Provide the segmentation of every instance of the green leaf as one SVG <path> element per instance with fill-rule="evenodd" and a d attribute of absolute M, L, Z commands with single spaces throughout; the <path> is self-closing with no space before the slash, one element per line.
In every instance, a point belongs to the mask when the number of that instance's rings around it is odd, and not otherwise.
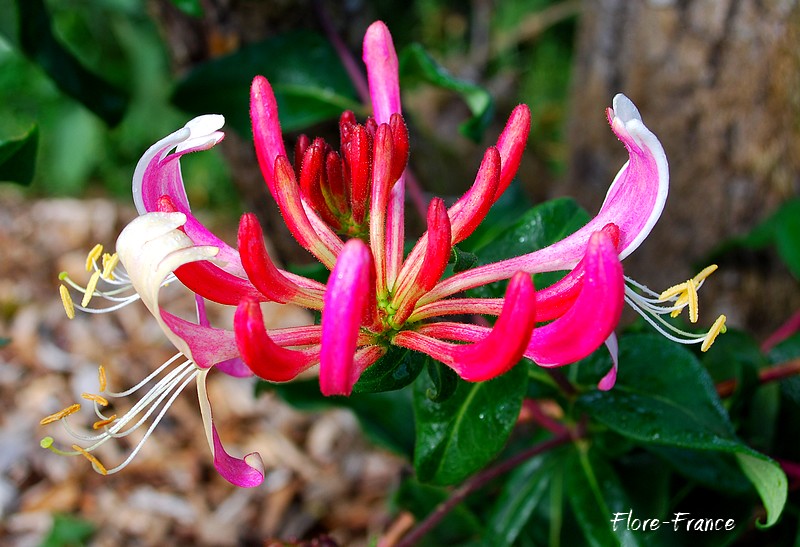
<path fill-rule="evenodd" d="M 61 91 L 77 100 L 112 127 L 118 124 L 124 116 L 129 100 L 127 93 L 115 87 L 87 69 L 58 41 L 53 32 L 51 18 L 42 0 L 16 0 L 19 17 L 19 43 L 24 53 L 45 71 Z"/>
<path fill-rule="evenodd" d="M 615 529 L 613 522 L 614 516 L 632 510 L 630 502 L 622 488 L 618 478 L 608 462 L 595 451 L 578 445 L 566 462 L 565 479 L 565 494 L 568 499 L 586 539 L 586 544 L 599 547 L 618 545 L 635 546 L 641 544 L 639 540 L 644 534 L 640 532 L 635 535 L 623 522 L 618 522 Z"/>
<path fill-rule="evenodd" d="M 414 456 L 414 464 L 419 480 L 438 484 L 456 484 L 485 466 L 503 449 L 517 419 L 527 386 L 527 374 L 524 366 L 516 366 L 506 374 L 487 382 L 471 383 L 460 380 L 454 394 L 443 403 L 436 403 L 428 398 L 427 392 L 434 386 L 429 377 L 422 375 L 414 386 L 414 407 L 416 422 L 416 446 Z"/>
<path fill-rule="evenodd" d="M 40 547 L 77 547 L 86 544 L 89 539 L 94 533 L 95 529 L 93 524 L 87 521 L 68 515 L 55 514 L 53 520 L 53 524 L 51 529 L 47 536 L 40 545 Z"/>
<path fill-rule="evenodd" d="M 374 442 L 399 454 L 410 457 L 414 448 L 414 420 L 411 397 L 408 390 L 404 390 L 379 393 L 368 393 L 354 394 L 349 397 L 326 397 L 320 393 L 318 379 L 276 384 L 263 381 L 256 384 L 256 394 L 267 392 L 274 392 L 291 405 L 302 410 L 316 411 L 333 408 L 348 408 L 355 414 L 362 426 L 366 435 Z"/>
<path fill-rule="evenodd" d="M 396 346 L 390 346 L 387 353 L 364 371 L 353 389 L 353 393 L 372 393 L 399 390 L 413 382 L 425 365 L 428 358 L 424 354 Z"/>
<path fill-rule="evenodd" d="M 326 40 L 317 34 L 305 31 L 295 31 L 244 47 L 230 55 L 212 60 L 195 67 L 178 84 L 172 95 L 172 103 L 193 115 L 214 112 L 225 115 L 228 124 L 245 137 L 251 134 L 249 111 L 249 91 L 252 80 L 257 75 L 263 75 L 269 80 L 276 97 L 282 129 L 286 131 L 298 130 L 323 121 L 336 118 L 345 110 L 362 111 L 363 107 L 355 98 L 355 91 L 333 48 Z"/>
<path fill-rule="evenodd" d="M 620 344 L 620 370 L 616 387 L 608 392 L 592 391 L 580 396 L 576 406 L 596 422 L 603 424 L 616 433 L 645 445 L 658 445 L 728 453 L 735 455 L 742 470 L 755 486 L 767 511 L 766 527 L 776 522 L 785 505 L 787 494 L 787 478 L 777 463 L 741 442 L 736 436 L 716 393 L 714 385 L 707 373 L 691 352 L 656 335 L 643 334 L 623 337 Z"/>
<path fill-rule="evenodd" d="M 4 347 L 10 344 L 11 340 L 11 338 L 0 337 L 0 347 Z"/>
<path fill-rule="evenodd" d="M 490 122 L 493 114 L 493 100 L 487 90 L 478 85 L 455 78 L 433 59 L 420 44 L 411 44 L 402 49 L 399 55 L 399 69 L 402 85 L 412 85 L 417 82 L 422 81 L 458 93 L 465 102 L 472 114 L 472 118 L 462 124 L 459 129 L 462 134 L 476 142 L 480 141 L 484 131 Z"/>
<path fill-rule="evenodd" d="M 796 279 L 800 280 L 800 198 L 793 198 L 785 202 L 771 215 L 746 235 L 728 240 L 712 253 L 712 256 L 719 256 L 733 249 L 740 248 L 758 249 L 774 244 L 780 256 Z"/>
<path fill-rule="evenodd" d="M 554 243 L 573 233 L 589 221 L 589 214 L 570 198 L 559 198 L 538 205 L 528 210 L 522 217 L 492 240 L 484 240 L 482 246 L 473 249 L 483 265 L 536 251 Z M 505 282 L 485 286 L 471 291 L 475 296 L 488 297 L 502 297 L 505 291 Z M 545 287 L 558 280 L 560 274 L 557 272 L 535 276 L 534 280 L 536 287 Z"/>
<path fill-rule="evenodd" d="M 30 185 L 34 175 L 39 134 L 38 127 L 34 125 L 23 135 L 0 142 L 0 181 L 15 182 L 24 185 Z"/>
<path fill-rule="evenodd" d="M 495 545 L 510 545 L 514 543 L 539 504 L 546 501 L 547 489 L 556 469 L 563 464 L 563 451 L 557 450 L 534 457 L 521 465 L 510 474 L 492 508 L 487 525 L 487 543 Z"/>
<path fill-rule="evenodd" d="M 451 397 L 455 392 L 459 384 L 457 375 L 454 370 L 440 362 L 433 359 L 428 359 L 427 366 L 427 372 L 433 386 L 426 391 L 426 396 L 432 401 L 436 403 L 442 403 Z"/>
<path fill-rule="evenodd" d="M 173 4 L 177 8 L 184 13 L 193 17 L 198 18 L 202 17 L 204 13 L 200 0 L 171 0 Z"/>

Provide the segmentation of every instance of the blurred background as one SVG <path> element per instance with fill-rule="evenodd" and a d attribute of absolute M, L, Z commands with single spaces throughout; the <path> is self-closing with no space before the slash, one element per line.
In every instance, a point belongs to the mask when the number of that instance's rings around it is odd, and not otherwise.
<path fill-rule="evenodd" d="M 87 389 L 99 362 L 113 367 L 119 384 L 134 383 L 171 354 L 143 307 L 132 306 L 113 316 L 83 317 L 67 323 L 57 293 L 59 271 L 80 272 L 86 252 L 98 241 L 111 248 L 121 227 L 134 216 L 129 185 L 137 160 L 150 145 L 198 114 L 220 112 L 228 119 L 226 140 L 213 150 L 185 157 L 183 172 L 193 209 L 233 242 L 237 217 L 245 210 L 257 211 L 281 262 L 301 265 L 310 259 L 288 236 L 256 166 L 248 124 L 248 88 L 254 74 L 265 74 L 275 87 L 288 146 L 302 132 L 336 141 L 336 120 L 343 109 L 353 109 L 361 120 L 368 113 L 346 68 L 348 58 L 361 71 L 360 50 L 364 30 L 375 18 L 387 22 L 400 55 L 404 114 L 412 136 L 410 167 L 426 195 L 460 196 L 471 184 L 486 146 L 493 144 L 510 111 L 521 101 L 532 107 L 532 133 L 510 199 L 526 206 L 566 194 L 595 212 L 627 154 L 608 128 L 604 112 L 619 91 L 639 106 L 645 124 L 661 139 L 671 166 L 671 192 L 664 215 L 644 245 L 625 264 L 626 272 L 658 290 L 688 277 L 712 260 L 722 267 L 701 294 L 705 318 L 725 313 L 732 325 L 766 337 L 800 308 L 800 7 L 797 0 L 471 0 L 347 0 L 0 0 L 0 181 L 0 236 L 0 537 L 11 544 L 263 545 L 268 538 L 309 538 L 328 534 L 341 544 L 365 545 L 394 522 L 392 496 L 406 463 L 363 438 L 355 421 L 347 412 L 300 413 L 267 396 L 255 398 L 248 384 L 213 378 L 214 404 L 227 439 L 241 451 L 260 450 L 273 470 L 260 490 L 236 490 L 214 474 L 192 395 L 182 397 L 133 465 L 119 476 L 99 478 L 84 461 L 62 459 L 40 449 L 38 419 L 67 405 Z M 307 320 L 299 311 L 275 308 L 273 327 Z"/>

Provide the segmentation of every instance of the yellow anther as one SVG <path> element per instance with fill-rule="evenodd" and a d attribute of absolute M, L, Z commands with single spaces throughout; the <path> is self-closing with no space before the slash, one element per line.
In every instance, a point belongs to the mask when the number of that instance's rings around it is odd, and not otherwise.
<path fill-rule="evenodd" d="M 701 351 L 706 352 L 711 346 L 719 334 L 726 332 L 725 322 L 726 320 L 726 315 L 720 315 L 712 326 L 706 335 L 701 346 Z"/>
<path fill-rule="evenodd" d="M 116 420 L 117 416 L 116 414 L 115 414 L 110 417 L 106 419 L 101 420 L 94 422 L 92 426 L 94 430 L 97 430 L 106 426 L 112 423 Z"/>
<path fill-rule="evenodd" d="M 659 297 L 659 300 L 664 301 L 679 295 L 687 290 L 687 281 L 682 283 L 678 284 L 671 287 L 662 292 Z"/>
<path fill-rule="evenodd" d="M 40 425 L 46 425 L 55 422 L 79 411 L 81 407 L 80 403 L 75 403 L 64 409 L 60 411 L 50 415 L 40 420 Z"/>
<path fill-rule="evenodd" d="M 117 253 L 111 255 L 107 253 L 103 255 L 103 268 L 101 276 L 104 279 L 114 280 L 113 271 L 119 263 L 119 257 Z"/>
<path fill-rule="evenodd" d="M 712 273 L 718 269 L 718 266 L 715 264 L 713 264 L 708 266 L 699 272 L 693 279 L 696 286 L 702 281 L 712 274 Z"/>
<path fill-rule="evenodd" d="M 107 384 L 106 373 L 104 368 L 101 364 L 98 368 L 98 372 L 99 390 L 100 392 L 104 392 L 107 388 Z"/>
<path fill-rule="evenodd" d="M 81 306 L 86 307 L 90 301 L 95 291 L 100 277 L 100 271 L 95 271 L 92 275 L 87 285 L 86 290 L 81 302 Z"/>
<path fill-rule="evenodd" d="M 671 317 L 674 318 L 679 316 L 683 309 L 689 302 L 689 296 L 688 292 L 683 292 L 674 303 L 675 308 L 670 314 Z"/>
<path fill-rule="evenodd" d="M 108 406 L 108 401 L 102 396 L 90 393 L 83 393 L 81 398 L 95 402 L 103 406 Z"/>
<path fill-rule="evenodd" d="M 697 323 L 699 315 L 698 304 L 698 295 L 694 279 L 687 280 L 687 292 L 689 312 L 689 319 L 691 323 Z"/>
<path fill-rule="evenodd" d="M 59 290 L 63 306 L 65 310 L 66 314 L 69 319 L 73 319 L 75 317 L 75 313 L 74 304 L 71 298 L 69 291 L 65 285 L 60 285 Z"/>
<path fill-rule="evenodd" d="M 108 472 L 101 462 L 93 455 L 81 447 L 77 445 L 72 445 L 73 450 L 77 451 L 81 454 L 88 460 L 92 463 L 96 471 L 103 475 L 107 475 Z"/>
<path fill-rule="evenodd" d="M 85 267 L 87 272 L 92 271 L 94 267 L 96 262 L 100 257 L 104 247 L 100 244 L 96 244 L 87 255 Z"/>

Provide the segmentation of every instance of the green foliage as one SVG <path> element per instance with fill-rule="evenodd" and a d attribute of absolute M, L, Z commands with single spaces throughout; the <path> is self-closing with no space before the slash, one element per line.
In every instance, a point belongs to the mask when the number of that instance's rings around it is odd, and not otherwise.
<path fill-rule="evenodd" d="M 53 518 L 53 525 L 48 534 L 39 546 L 42 547 L 78 547 L 86 544 L 94 533 L 95 529 L 94 525 L 84 520 L 67 515 L 56 514 Z"/>
<path fill-rule="evenodd" d="M 200 0 L 171 0 L 174 5 L 180 10 L 190 16 L 199 18 L 203 16 L 204 11 Z"/>
<path fill-rule="evenodd" d="M 429 399 L 429 390 L 436 389 L 431 379 L 422 375 L 414 387 L 414 401 L 416 432 L 414 463 L 420 481 L 443 485 L 458 483 L 493 460 L 504 447 L 516 421 L 526 389 L 526 373 L 523 367 L 516 367 L 504 375 L 487 382 L 471 383 L 459 380 L 454 393 L 442 403 Z"/>
<path fill-rule="evenodd" d="M 243 136 L 249 136 L 251 132 L 248 103 L 250 85 L 255 75 L 263 75 L 269 80 L 276 97 L 282 129 L 286 131 L 293 131 L 327 120 L 336 118 L 346 109 L 363 114 L 363 107 L 355 98 L 355 91 L 332 46 L 318 34 L 305 31 L 296 31 L 279 35 L 264 41 L 246 46 L 229 55 L 196 66 L 177 84 L 172 97 L 173 103 L 183 110 L 195 114 L 214 112 L 225 115 L 228 124 Z"/>
<path fill-rule="evenodd" d="M 33 179 L 39 135 L 38 126 L 33 126 L 24 134 L 18 137 L 0 141 L 0 181 L 14 182 L 24 185 L 29 185 Z"/>
<path fill-rule="evenodd" d="M 733 238 L 721 245 L 715 252 L 713 256 L 717 257 L 738 248 L 759 249 L 769 246 L 774 246 L 781 258 L 787 266 L 795 279 L 800 280 L 800 234 L 800 198 L 795 197 L 786 201 L 771 215 L 749 233 L 740 237 Z"/>
<path fill-rule="evenodd" d="M 18 35 L 20 45 L 25 54 L 41 66 L 63 92 L 77 100 L 111 126 L 118 125 L 125 113 L 129 99 L 127 94 L 85 68 L 57 39 L 53 33 L 50 15 L 45 7 L 43 0 L 17 0 L 19 27 Z"/>
<path fill-rule="evenodd" d="M 577 402 L 581 410 L 598 423 L 637 443 L 729 453 L 734 455 L 743 473 L 750 479 L 761 497 L 767 511 L 766 525 L 771 526 L 776 522 L 786 502 L 787 490 L 787 478 L 777 463 L 752 449 L 737 438 L 726 413 L 720 402 L 711 379 L 694 356 L 684 349 L 654 335 L 638 335 L 624 338 L 620 345 L 620 360 L 627 364 L 621 369 L 616 387 L 608 392 L 592 391 L 581 396 Z M 667 375 L 662 372 L 667 369 L 671 372 Z"/>
<path fill-rule="evenodd" d="M 477 142 L 482 138 L 484 130 L 490 122 L 493 115 L 493 100 L 484 87 L 455 78 L 433 59 L 420 44 L 411 44 L 402 50 L 399 55 L 401 86 L 410 86 L 423 82 L 458 93 L 466 103 L 472 114 L 472 118 L 461 124 L 459 129 L 463 135 Z"/>

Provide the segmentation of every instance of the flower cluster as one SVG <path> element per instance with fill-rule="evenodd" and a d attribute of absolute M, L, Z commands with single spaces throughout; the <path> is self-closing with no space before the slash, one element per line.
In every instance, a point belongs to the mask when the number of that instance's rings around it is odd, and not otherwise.
<path fill-rule="evenodd" d="M 114 472 L 128 463 L 107 470 L 91 452 L 108 440 L 126 435 L 160 408 L 152 428 L 177 394 L 194 379 L 198 387 L 207 436 L 217 469 L 232 483 L 252 487 L 263 479 L 263 468 L 255 453 L 241 460 L 226 454 L 212 422 L 204 381 L 212 366 L 237 376 L 255 375 L 272 382 L 285 382 L 318 364 L 320 387 L 324 395 L 349 395 L 362 373 L 395 346 L 423 352 L 451 368 L 466 381 L 485 381 L 504 373 L 525 357 L 546 368 L 582 360 L 605 342 L 614 357 L 614 366 L 599 384 L 602 390 L 613 386 L 616 373 L 616 327 L 626 301 L 666 336 L 683 343 L 702 343 L 704 351 L 724 327 L 723 315 L 706 334 L 695 335 L 681 331 L 661 317 L 689 307 L 690 321 L 697 322 L 697 291 L 713 268 L 659 295 L 623 275 L 621 261 L 641 244 L 660 217 L 669 190 L 666 156 L 657 138 L 645 127 L 635 106 L 620 94 L 606 112 L 612 130 L 631 156 L 612 183 L 599 213 L 584 228 L 541 250 L 443 277 L 455 246 L 472 233 L 515 176 L 528 136 L 531 115 L 525 104 L 515 108 L 497 142 L 485 152 L 472 187 L 450 207 L 435 197 L 427 210 L 427 230 L 405 256 L 404 175 L 409 153 L 409 136 L 401 112 L 397 58 L 388 29 L 378 21 L 367 30 L 363 48 L 373 113 L 362 126 L 349 111 L 341 115 L 339 151 L 322 139 L 299 138 L 291 162 L 284 147 L 275 98 L 268 80 L 256 76 L 251 89 L 251 117 L 257 158 L 267 186 L 296 241 L 331 271 L 326 284 L 279 269 L 269 257 L 258 221 L 249 213 L 241 218 L 236 249 L 221 241 L 192 215 L 180 173 L 180 158 L 186 153 L 209 149 L 223 139 L 221 115 L 200 116 L 149 148 L 134 173 L 133 197 L 140 216 L 126 227 L 117 240 L 117 255 L 107 255 L 98 266 L 101 250 L 90 254 L 86 267 L 95 271 L 85 290 L 65 276 L 62 281 L 85 294 L 80 306 L 75 306 L 65 285 L 60 289 L 70 317 L 76 308 L 86 311 L 93 295 L 116 303 L 109 310 L 141 298 L 180 353 L 153 375 L 164 375 L 123 418 L 104 414 L 105 396 L 127 396 L 153 378 L 125 393 L 109 393 L 102 373 L 99 395 L 89 394 L 99 418 L 94 436 L 74 435 L 89 444 L 64 453 L 85 455 L 99 472 Z M 297 305 L 322 312 L 320 325 L 266 330 L 260 303 L 268 301 Z M 159 306 L 159 289 L 176 278 L 197 295 L 197 322 L 175 316 Z M 236 307 L 233 329 L 212 328 L 205 316 L 205 300 Z M 473 298 L 465 291 L 507 279 L 505 298 Z M 561 281 L 536 291 L 532 274 L 567 270 Z M 449 319 L 480 315 L 497 317 L 492 327 Z M 42 421 L 61 421 L 78 409 L 75 405 Z M 98 290 L 97 282 L 107 282 L 110 290 Z M 50 437 L 42 445 L 56 450 Z"/>

